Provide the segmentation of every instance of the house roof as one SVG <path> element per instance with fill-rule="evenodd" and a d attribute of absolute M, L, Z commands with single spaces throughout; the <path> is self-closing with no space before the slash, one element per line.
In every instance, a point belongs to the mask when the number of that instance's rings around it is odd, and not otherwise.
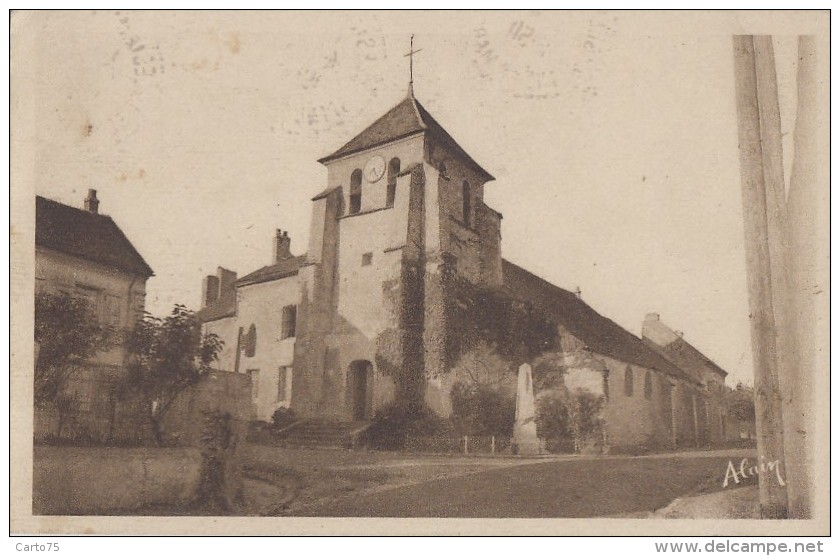
<path fill-rule="evenodd" d="M 688 342 L 681 338 L 678 338 L 665 346 L 661 346 L 650 340 L 645 339 L 650 345 L 664 356 L 683 368 L 687 368 L 696 371 L 698 376 L 703 376 L 703 372 L 707 369 L 711 370 L 725 378 L 728 373 Z"/>
<path fill-rule="evenodd" d="M 439 141 L 451 150 L 455 155 L 468 161 L 487 181 L 495 179 L 466 153 L 451 136 L 414 97 L 411 91 L 408 96 L 335 152 L 318 160 L 324 163 L 420 133 L 425 133 Z"/>
<path fill-rule="evenodd" d="M 212 303 L 196 312 L 196 318 L 201 322 L 208 322 L 234 316 L 236 309 L 236 288 L 231 286 L 220 292 L 220 296 Z"/>
<path fill-rule="evenodd" d="M 116 269 L 149 277 L 153 275 L 153 271 L 115 222 L 108 216 L 94 213 L 66 205 L 40 196 L 36 196 L 36 246 L 40 246 Z"/>
<path fill-rule="evenodd" d="M 241 286 L 271 281 L 283 278 L 297 274 L 300 267 L 306 260 L 306 254 L 288 258 L 277 263 L 263 267 L 235 281 L 234 285 L 238 287 Z"/>
<path fill-rule="evenodd" d="M 628 363 L 662 372 L 670 376 L 691 382 L 698 383 L 693 377 L 651 348 L 641 339 L 623 328 L 610 319 L 600 314 L 573 293 L 558 287 L 508 261 L 503 259 L 504 289 L 515 298 L 530 302 L 547 313 L 550 318 L 554 319 L 594 352 Z"/>
<path fill-rule="evenodd" d="M 301 265 L 306 261 L 306 254 L 282 260 L 278 263 L 263 267 L 233 282 L 229 287 L 222 291 L 216 300 L 196 313 L 197 318 L 202 322 L 208 322 L 234 316 L 236 312 L 236 288 L 238 287 L 273 281 L 292 276 L 297 274 Z"/>

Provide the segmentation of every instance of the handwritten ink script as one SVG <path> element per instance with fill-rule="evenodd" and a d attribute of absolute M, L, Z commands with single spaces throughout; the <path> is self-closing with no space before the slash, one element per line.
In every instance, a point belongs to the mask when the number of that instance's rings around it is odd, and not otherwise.
<path fill-rule="evenodd" d="M 748 459 L 744 458 L 736 468 L 731 459 L 728 462 L 722 488 L 726 488 L 732 480 L 736 485 L 744 480 L 764 474 L 768 475 L 775 472 L 775 476 L 780 486 L 785 486 L 785 482 L 782 475 L 781 466 L 778 460 L 772 461 L 768 463 L 763 461 L 759 464 L 750 465 Z"/>

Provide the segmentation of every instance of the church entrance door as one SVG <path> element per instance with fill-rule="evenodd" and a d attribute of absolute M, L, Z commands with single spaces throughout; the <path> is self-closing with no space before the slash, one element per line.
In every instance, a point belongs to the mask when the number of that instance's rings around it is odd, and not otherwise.
<path fill-rule="evenodd" d="M 353 420 L 365 420 L 368 416 L 368 388 L 371 382 L 372 376 L 372 365 L 369 361 L 364 360 L 353 362 L 350 367 L 350 392 L 352 404 Z"/>

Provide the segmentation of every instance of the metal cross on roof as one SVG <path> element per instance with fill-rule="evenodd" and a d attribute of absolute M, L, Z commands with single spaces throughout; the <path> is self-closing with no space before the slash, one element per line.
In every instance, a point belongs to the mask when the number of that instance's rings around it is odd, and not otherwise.
<path fill-rule="evenodd" d="M 412 86 L 413 84 L 413 55 L 423 50 L 422 49 L 414 50 L 413 47 L 413 42 L 414 36 L 412 33 L 410 40 L 410 49 L 409 53 L 405 54 L 404 57 L 409 57 L 410 61 L 410 78 L 409 85 Z"/>

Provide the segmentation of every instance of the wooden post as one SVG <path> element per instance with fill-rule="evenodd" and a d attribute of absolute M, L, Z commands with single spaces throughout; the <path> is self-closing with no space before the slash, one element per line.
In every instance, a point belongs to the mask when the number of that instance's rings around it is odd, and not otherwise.
<path fill-rule="evenodd" d="M 779 376 L 781 368 L 789 367 L 790 354 L 783 329 L 786 305 L 786 272 L 784 268 L 784 249 L 787 236 L 783 211 L 784 187 L 781 146 L 781 131 L 772 41 L 770 36 L 734 36 L 733 40 L 735 65 L 736 97 L 748 283 L 755 384 L 756 423 L 759 464 L 784 463 L 784 445 Z M 759 495 L 762 518 L 787 518 L 787 492 L 773 474 L 759 474 Z"/>
<path fill-rule="evenodd" d="M 468 443 L 469 439 L 468 435 L 465 435 L 464 438 L 464 453 L 467 454 L 469 453 L 468 448 Z"/>
<path fill-rule="evenodd" d="M 699 447 L 700 443 L 699 424 L 698 420 L 697 405 L 697 393 L 695 390 L 692 394 L 692 402 L 693 424 L 694 443 L 695 447 Z"/>
<path fill-rule="evenodd" d="M 797 519 L 812 518 L 814 490 L 815 394 L 814 383 L 817 371 L 818 333 L 816 326 L 815 302 L 824 283 L 824 277 L 818 275 L 818 220 L 821 213 L 828 219 L 828 199 L 829 183 L 823 171 L 828 168 L 828 133 L 820 133 L 821 113 L 827 115 L 827 95 L 819 87 L 816 37 L 800 35 L 798 43 L 797 84 L 797 105 L 794 132 L 794 155 L 786 206 L 790 234 L 788 262 L 791 274 L 791 304 L 795 311 L 791 311 L 790 328 L 786 332 L 794 339 L 797 359 L 781 382 L 784 425 L 789 517 Z M 826 252 L 823 260 L 829 261 Z"/>
<path fill-rule="evenodd" d="M 495 435 L 491 436 L 491 455 L 495 455 Z"/>
<path fill-rule="evenodd" d="M 677 449 L 677 400 L 677 387 L 675 382 L 668 382 L 671 410 L 671 440 L 672 448 Z"/>

